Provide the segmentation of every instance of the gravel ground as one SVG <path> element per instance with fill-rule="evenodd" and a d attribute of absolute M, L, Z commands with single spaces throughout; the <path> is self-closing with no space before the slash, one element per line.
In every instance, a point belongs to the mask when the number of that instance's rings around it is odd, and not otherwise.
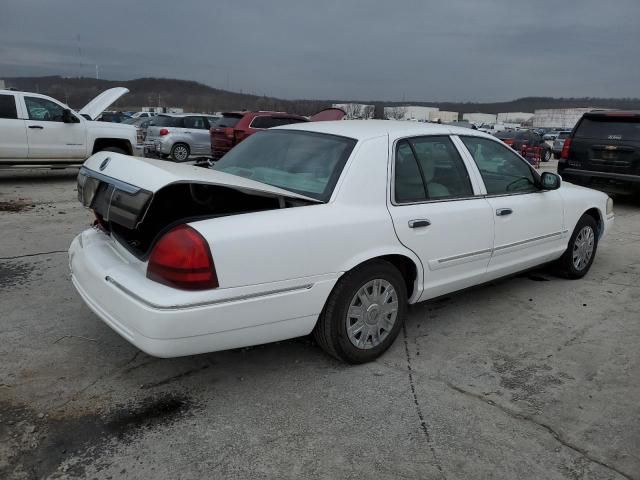
<path fill-rule="evenodd" d="M 601 244 L 591 272 L 581 281 L 567 281 L 540 270 L 413 307 L 404 331 L 387 354 L 372 364 L 348 367 L 324 355 L 308 337 L 246 349 L 174 359 L 156 359 L 139 352 L 101 322 L 82 302 L 70 283 L 66 251 L 72 238 L 90 223 L 90 214 L 76 202 L 75 171 L 24 171 L 0 173 L 0 479 L 43 478 L 245 478 L 640 479 L 640 202 L 617 197 L 615 228 Z M 543 169 L 554 170 L 553 161 Z"/>

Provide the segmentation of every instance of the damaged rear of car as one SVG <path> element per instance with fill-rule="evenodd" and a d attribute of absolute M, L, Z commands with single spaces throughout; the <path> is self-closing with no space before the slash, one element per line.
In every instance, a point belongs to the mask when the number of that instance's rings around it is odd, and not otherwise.
<path fill-rule="evenodd" d="M 250 249 L 239 249 L 239 244 L 251 244 L 254 250 L 260 246 L 260 237 L 254 231 L 271 232 L 277 224 L 300 223 L 281 217 L 291 211 L 325 205 L 356 142 L 350 139 L 304 132 L 277 131 L 264 138 L 260 135 L 241 146 L 212 169 L 148 159 L 136 159 L 110 152 L 100 152 L 86 161 L 78 176 L 78 199 L 95 214 L 94 227 L 77 236 L 70 248 L 70 265 L 74 285 L 89 307 L 122 336 L 149 354 L 164 357 L 206 352 L 304 335 L 310 332 L 325 299 L 337 277 L 330 274 L 311 279 L 293 278 L 256 266 Z"/>

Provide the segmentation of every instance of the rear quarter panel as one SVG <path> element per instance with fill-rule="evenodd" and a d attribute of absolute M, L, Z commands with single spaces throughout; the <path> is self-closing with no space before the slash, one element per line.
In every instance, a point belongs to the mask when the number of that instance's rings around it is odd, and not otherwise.
<path fill-rule="evenodd" d="M 330 203 L 230 216 L 198 222 L 191 224 L 209 241 L 221 288 L 267 283 L 326 274 L 340 274 L 368 260 L 382 255 L 401 254 L 411 258 L 418 268 L 420 284 L 422 277 L 420 261 L 398 241 L 386 206 L 387 176 L 387 153 L 388 140 L 386 136 L 358 143 L 346 165 Z"/>

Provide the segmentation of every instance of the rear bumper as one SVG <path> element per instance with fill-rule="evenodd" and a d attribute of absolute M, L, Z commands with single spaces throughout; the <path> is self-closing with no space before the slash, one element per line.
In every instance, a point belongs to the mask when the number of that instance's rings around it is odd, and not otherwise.
<path fill-rule="evenodd" d="M 148 354 L 159 357 L 172 357 L 203 353 L 277 341 L 309 334 L 312 329 L 337 278 L 317 277 L 245 287 L 225 288 L 201 292 L 179 291 L 148 280 L 144 275 L 144 265 L 136 261 L 128 262 L 106 234 L 89 229 L 74 239 L 69 250 L 69 261 L 74 286 L 89 308 L 122 337 Z"/>
<path fill-rule="evenodd" d="M 583 170 L 572 168 L 563 168 L 558 172 L 564 180 L 577 184 L 585 186 L 596 186 L 609 187 L 614 190 L 621 189 L 636 189 L 640 188 L 640 175 L 634 175 L 588 170 Z"/>

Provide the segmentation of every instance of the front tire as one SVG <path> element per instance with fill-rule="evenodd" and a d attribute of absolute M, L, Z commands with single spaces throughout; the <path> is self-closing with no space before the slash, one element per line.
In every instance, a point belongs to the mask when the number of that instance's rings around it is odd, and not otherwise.
<path fill-rule="evenodd" d="M 570 239 L 567 249 L 561 258 L 557 261 L 557 268 L 560 274 L 571 279 L 578 279 L 584 277 L 589 270 L 595 257 L 598 241 L 598 227 L 596 222 L 592 216 L 584 214 L 579 220 Z"/>
<path fill-rule="evenodd" d="M 176 162 L 184 162 L 189 158 L 190 152 L 189 146 L 183 143 L 176 143 L 172 148 L 170 154 L 171 158 Z"/>
<path fill-rule="evenodd" d="M 377 358 L 389 348 L 399 333 L 407 315 L 407 291 L 404 279 L 396 267 L 384 260 L 375 260 L 358 267 L 344 274 L 338 281 L 327 301 L 313 332 L 315 340 L 327 353 L 340 360 L 354 364 L 369 362 Z"/>

